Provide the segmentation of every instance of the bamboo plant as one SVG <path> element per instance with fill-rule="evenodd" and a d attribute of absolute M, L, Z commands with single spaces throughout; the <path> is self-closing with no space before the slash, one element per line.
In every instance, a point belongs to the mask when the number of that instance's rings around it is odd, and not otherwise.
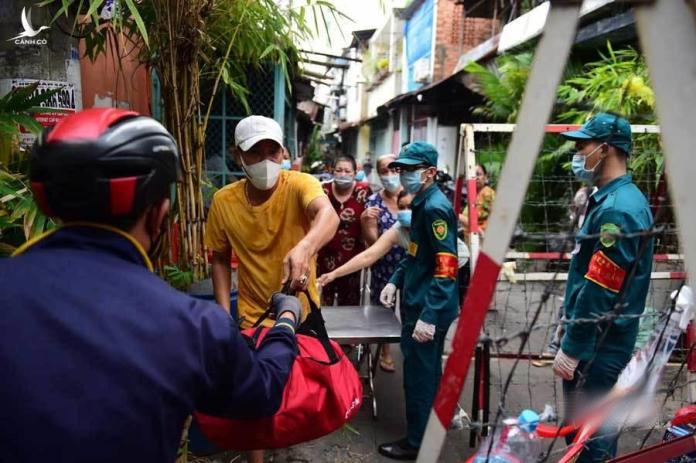
<path fill-rule="evenodd" d="M 52 9 L 55 23 L 72 23 L 72 34 L 84 40 L 87 56 L 93 58 L 110 50 L 115 59 L 121 61 L 134 46 L 140 50 L 139 62 L 155 69 L 160 79 L 164 106 L 164 124 L 174 136 L 180 148 L 184 180 L 178 184 L 175 217 L 181 239 L 178 261 L 192 271 L 196 280 L 203 278 L 208 272 L 206 255 L 203 246 L 203 231 L 205 216 L 202 188 L 205 168 L 205 133 L 214 98 L 224 86 L 248 109 L 246 79 L 250 69 L 259 69 L 266 63 L 278 63 L 289 77 L 297 62 L 298 44 L 320 30 L 320 24 L 328 30 L 327 16 L 339 14 L 328 0 L 307 0 L 291 2 L 286 7 L 273 0 L 127 0 L 111 2 L 103 0 L 45 0 L 42 5 Z M 209 101 L 202 101 L 200 87 L 203 80 L 213 82 L 213 91 Z"/>

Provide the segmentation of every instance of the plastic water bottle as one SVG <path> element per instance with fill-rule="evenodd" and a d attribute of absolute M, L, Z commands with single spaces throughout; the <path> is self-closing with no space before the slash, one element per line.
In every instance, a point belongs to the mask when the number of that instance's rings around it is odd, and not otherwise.
<path fill-rule="evenodd" d="M 492 447 L 489 438 L 480 446 L 476 455 L 472 461 L 474 463 L 526 463 L 536 461 L 543 451 L 541 439 L 534 433 L 540 420 L 538 414 L 531 410 L 523 410 L 517 418 L 510 418 L 503 421 L 503 427 L 494 433 Z"/>

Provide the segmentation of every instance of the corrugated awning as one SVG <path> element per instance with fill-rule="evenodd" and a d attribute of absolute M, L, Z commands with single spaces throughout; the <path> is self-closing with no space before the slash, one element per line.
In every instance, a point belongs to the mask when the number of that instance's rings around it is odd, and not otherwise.
<path fill-rule="evenodd" d="M 379 107 L 388 110 L 399 105 L 408 104 L 420 104 L 435 105 L 447 102 L 451 102 L 453 98 L 459 100 L 467 100 L 476 101 L 480 96 L 465 86 L 463 82 L 465 73 L 460 71 L 438 81 L 432 83 L 410 92 L 399 95 Z"/>

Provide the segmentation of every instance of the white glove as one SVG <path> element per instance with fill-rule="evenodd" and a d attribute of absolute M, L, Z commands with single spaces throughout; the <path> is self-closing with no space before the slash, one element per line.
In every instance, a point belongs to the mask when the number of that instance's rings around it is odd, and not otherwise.
<path fill-rule="evenodd" d="M 680 290 L 676 290 L 671 293 L 671 299 L 676 299 L 675 307 L 677 312 L 681 312 L 679 326 L 682 331 L 686 329 L 693 316 L 694 305 L 696 305 L 696 299 L 692 290 L 689 286 L 683 285 Z"/>
<path fill-rule="evenodd" d="M 563 352 L 562 349 L 559 349 L 554 360 L 553 368 L 556 375 L 566 380 L 572 380 L 576 369 L 578 365 L 579 360 L 570 357 Z"/>
<path fill-rule="evenodd" d="M 390 308 L 394 306 L 396 297 L 397 287 L 392 283 L 387 283 L 383 289 L 380 294 L 380 301 L 385 307 Z"/>
<path fill-rule="evenodd" d="M 434 340 L 435 329 L 435 325 L 424 322 L 422 320 L 418 320 L 413 331 L 412 338 L 419 343 L 423 343 Z"/>
<path fill-rule="evenodd" d="M 502 267 L 501 272 L 509 282 L 513 283 L 517 283 L 517 277 L 515 273 L 516 267 L 516 263 L 517 262 L 513 261 L 503 263 Z"/>

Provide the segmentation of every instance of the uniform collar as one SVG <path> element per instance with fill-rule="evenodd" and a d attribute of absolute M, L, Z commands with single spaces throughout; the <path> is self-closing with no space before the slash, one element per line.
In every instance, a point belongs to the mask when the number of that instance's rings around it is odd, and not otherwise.
<path fill-rule="evenodd" d="M 423 191 L 419 193 L 413 198 L 412 202 L 412 206 L 418 206 L 423 203 L 424 203 L 426 199 L 434 194 L 438 187 L 436 183 L 434 183 Z"/>
<path fill-rule="evenodd" d="M 615 191 L 619 188 L 624 185 L 632 182 L 632 178 L 630 174 L 625 174 L 614 179 L 605 185 L 600 188 L 593 194 L 592 193 L 591 199 L 596 203 L 598 203 L 605 199 L 609 194 Z"/>
<path fill-rule="evenodd" d="M 43 234 L 19 247 L 13 254 L 14 256 L 37 249 L 61 247 L 73 249 L 98 250 L 104 250 L 121 258 L 144 266 L 153 272 L 153 266 L 147 254 L 140 244 L 129 234 L 117 228 L 101 224 L 80 222 L 66 224 Z"/>

